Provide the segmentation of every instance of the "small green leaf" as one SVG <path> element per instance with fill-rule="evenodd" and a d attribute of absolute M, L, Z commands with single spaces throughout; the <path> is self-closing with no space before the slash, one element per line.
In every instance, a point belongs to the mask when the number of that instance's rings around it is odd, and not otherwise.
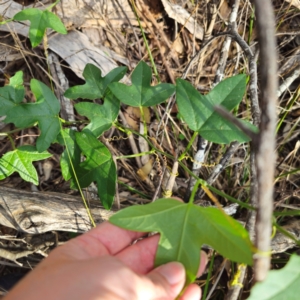
<path fill-rule="evenodd" d="M 43 11 L 36 8 L 29 8 L 23 10 L 15 15 L 13 18 L 16 21 L 22 21 L 29 20 L 31 24 L 29 30 L 29 38 L 31 42 L 32 47 L 36 47 L 42 40 L 44 36 L 46 29 L 50 28 L 61 34 L 67 34 L 67 30 L 61 21 L 56 15 L 49 11 L 47 9 Z"/>
<path fill-rule="evenodd" d="M 25 94 L 25 90 L 23 84 L 23 73 L 22 71 L 18 71 L 14 76 L 10 78 L 10 84 L 0 88 L 0 106 L 1 104 L 0 116 L 5 116 L 8 111 L 23 100 Z"/>
<path fill-rule="evenodd" d="M 42 160 L 51 157 L 52 155 L 46 151 L 41 153 L 37 151 L 35 147 L 27 145 L 26 146 L 22 146 L 12 151 L 5 153 L 3 157 L 0 160 L 0 180 L 2 180 L 10 175 L 15 172 L 18 172 L 22 179 L 28 182 L 32 182 L 33 184 L 38 185 L 38 176 L 36 170 L 31 162 Z"/>
<path fill-rule="evenodd" d="M 209 94 L 204 96 L 199 93 L 191 84 L 186 81 L 181 79 L 177 79 L 176 96 L 179 111 L 185 121 L 193 131 L 198 131 L 203 138 L 216 143 L 222 143 L 226 144 L 235 140 L 241 142 L 249 141 L 249 137 L 229 121 L 218 114 L 214 109 L 214 105 L 221 105 L 230 110 L 237 106 L 241 101 L 245 92 L 246 84 L 245 75 L 238 75 L 227 79 L 218 84 Z M 253 128 L 254 126 L 249 123 L 247 123 L 249 127 Z"/>
<path fill-rule="evenodd" d="M 33 124 L 37 122 L 41 131 L 41 135 L 37 138 L 37 149 L 40 153 L 49 148 L 50 144 L 55 140 L 60 130 L 59 116 L 60 106 L 59 102 L 55 96 L 52 92 L 49 87 L 35 79 L 32 79 L 30 85 L 32 91 L 36 98 L 36 103 L 20 103 L 16 104 L 11 108 L 7 112 L 7 116 L 4 122 L 7 123 L 14 123 L 16 127 L 23 128 L 32 126 Z"/>
<path fill-rule="evenodd" d="M 117 176 L 116 173 L 116 167 L 111 154 L 107 148 L 90 133 L 86 132 L 75 132 L 76 142 L 86 157 L 86 160 L 80 164 L 80 168 L 76 172 L 80 187 L 83 188 L 89 186 L 93 181 L 97 181 L 98 193 L 99 197 L 103 205 L 106 209 L 110 209 L 112 205 L 114 199 Z M 76 182 L 73 177 L 71 184 L 72 187 L 78 188 Z"/>
<path fill-rule="evenodd" d="M 247 300 L 280 300 L 284 299 L 291 300 L 298 300 L 300 292 L 300 284 L 299 286 L 300 278 L 300 257 L 297 255 L 292 255 L 289 261 L 283 269 L 277 270 L 271 270 L 268 274 L 266 280 L 260 283 L 256 283 L 252 289 L 250 296 Z"/>
<path fill-rule="evenodd" d="M 91 122 L 82 130 L 86 131 L 87 130 L 93 133 L 97 137 L 101 135 L 102 133 L 110 128 L 117 117 L 120 109 L 120 103 L 118 99 L 109 91 L 105 96 L 103 105 L 87 102 L 82 102 L 75 105 L 75 109 L 79 114 L 87 117 Z"/>
<path fill-rule="evenodd" d="M 210 116 L 212 112 L 212 108 L 210 103 L 208 103 L 206 98 L 195 89 L 190 83 L 185 80 L 177 79 L 176 82 L 176 100 L 179 110 L 181 116 L 185 121 L 188 125 L 190 129 L 194 131 L 198 131 L 203 125 L 208 116 Z"/>
<path fill-rule="evenodd" d="M 159 84 L 155 86 L 150 86 L 152 75 L 150 67 L 144 62 L 142 60 L 137 66 L 133 72 L 131 77 L 132 85 L 128 86 L 124 84 L 116 82 L 109 84 L 109 88 L 116 97 L 122 102 L 128 105 L 135 107 L 147 107 L 155 105 L 161 103 L 171 96 L 174 92 L 175 88 L 172 84 Z"/>
<path fill-rule="evenodd" d="M 65 93 L 64 96 L 70 99 L 75 99 L 80 98 L 93 100 L 103 97 L 106 91 L 108 85 L 112 82 L 118 81 L 123 78 L 127 70 L 127 67 L 119 67 L 114 69 L 110 72 L 104 77 L 101 77 L 101 70 L 96 66 L 92 64 L 87 64 L 84 69 L 83 74 L 84 79 L 85 78 L 86 82 L 84 85 L 80 85 L 69 88 Z"/>
<path fill-rule="evenodd" d="M 81 151 L 75 140 L 75 131 L 71 129 L 65 129 L 60 132 L 60 133 L 57 138 L 60 144 L 65 146 L 66 148 L 62 154 L 60 160 L 60 164 L 63 176 L 66 181 L 70 180 L 71 178 L 75 178 L 74 171 L 73 173 L 73 169 L 74 167 L 75 173 L 78 168 L 79 168 Z M 71 163 L 70 161 L 71 158 Z M 72 167 L 73 164 L 73 168 Z"/>
<path fill-rule="evenodd" d="M 153 203 L 145 205 L 129 207 L 118 212 L 110 218 L 109 222 L 126 229 L 143 232 L 160 232 L 160 237 L 155 264 L 160 265 L 172 261 L 179 261 L 185 266 L 187 275 L 186 286 L 195 280 L 199 264 L 199 254 L 201 246 L 204 244 L 210 245 L 223 255 L 234 261 L 252 264 L 251 243 L 247 231 L 236 221 L 215 208 L 207 208 L 199 207 L 190 203 L 186 204 L 173 199 L 160 199 Z"/>

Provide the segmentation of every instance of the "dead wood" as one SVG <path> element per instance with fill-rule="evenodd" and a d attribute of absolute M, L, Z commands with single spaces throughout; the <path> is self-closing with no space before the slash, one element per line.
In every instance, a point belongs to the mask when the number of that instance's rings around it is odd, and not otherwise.
<path fill-rule="evenodd" d="M 0 224 L 17 230 L 23 232 L 34 234 L 43 233 L 49 231 L 65 231 L 82 233 L 90 229 L 92 226 L 82 201 L 81 197 L 72 196 L 58 193 L 30 192 L 4 187 L 0 187 Z M 90 210 L 96 224 L 98 224 L 108 219 L 113 213 L 102 208 L 99 201 L 89 201 Z"/>

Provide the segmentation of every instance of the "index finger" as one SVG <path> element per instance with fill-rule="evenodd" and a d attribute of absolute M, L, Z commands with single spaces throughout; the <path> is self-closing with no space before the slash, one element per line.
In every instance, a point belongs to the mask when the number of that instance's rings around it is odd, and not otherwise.
<path fill-rule="evenodd" d="M 127 247 L 132 244 L 132 242 L 146 234 L 142 232 L 136 232 L 123 229 L 112 224 L 106 221 L 102 223 L 88 232 L 74 239 L 69 241 L 69 243 L 65 244 L 65 248 L 67 246 L 69 251 L 71 246 L 73 255 L 79 258 L 83 259 L 102 256 L 105 255 L 114 255 Z"/>

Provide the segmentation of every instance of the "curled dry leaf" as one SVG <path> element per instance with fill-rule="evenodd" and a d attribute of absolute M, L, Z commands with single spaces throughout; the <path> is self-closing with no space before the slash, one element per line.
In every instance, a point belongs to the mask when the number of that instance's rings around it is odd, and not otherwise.
<path fill-rule="evenodd" d="M 139 143 L 139 147 L 141 152 L 148 152 L 149 150 L 149 145 L 145 139 L 141 136 L 140 135 L 138 139 Z M 149 156 L 150 155 L 146 154 L 141 157 L 141 161 L 143 165 L 146 165 L 149 160 Z M 141 121 L 140 126 L 140 134 L 142 134 L 143 135 L 145 131 L 144 125 Z"/>
<path fill-rule="evenodd" d="M 133 129 L 137 131 L 139 131 L 139 124 L 141 116 L 141 113 L 139 107 L 136 107 L 128 106 L 126 109 L 124 114 L 127 122 L 129 126 Z M 143 110 L 146 123 L 150 123 L 150 117 L 151 117 L 149 108 L 147 107 L 143 107 Z"/>
<path fill-rule="evenodd" d="M 151 171 L 153 167 L 153 158 L 151 158 L 144 166 L 137 171 L 138 176 L 140 177 L 142 181 L 146 180 Z"/>
<path fill-rule="evenodd" d="M 44 180 L 46 181 L 50 178 L 53 167 L 53 163 L 51 161 L 47 160 L 44 162 L 42 168 L 43 166 Z"/>
<path fill-rule="evenodd" d="M 166 0 L 162 0 L 162 3 L 166 12 L 167 12 L 168 16 L 187 28 L 188 29 L 190 33 L 195 34 L 195 37 L 199 39 L 203 39 L 204 30 L 186 10 L 180 6 L 175 4 L 173 4 Z"/>

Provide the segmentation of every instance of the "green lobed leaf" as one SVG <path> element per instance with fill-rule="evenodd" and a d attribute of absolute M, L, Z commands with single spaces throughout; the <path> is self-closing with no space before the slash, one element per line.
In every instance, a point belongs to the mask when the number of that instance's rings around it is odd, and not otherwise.
<path fill-rule="evenodd" d="M 131 77 L 132 85 L 128 86 L 124 84 L 116 82 L 109 84 L 109 88 L 116 97 L 122 102 L 128 105 L 135 107 L 147 107 L 155 105 L 161 103 L 171 96 L 174 92 L 175 88 L 172 84 L 159 84 L 155 86 L 150 86 L 152 75 L 152 73 L 150 68 L 145 62 L 141 61 L 137 66 L 133 72 Z"/>
<path fill-rule="evenodd" d="M 160 237 L 155 264 L 160 265 L 172 261 L 179 261 L 185 266 L 187 275 L 186 284 L 187 285 L 195 280 L 199 264 L 200 255 L 199 254 L 201 246 L 204 244 L 210 245 L 223 255 L 232 260 L 238 262 L 242 262 L 251 265 L 252 263 L 251 243 L 247 232 L 239 223 L 216 208 L 204 208 L 188 203 L 183 203 L 173 199 L 160 199 L 155 202 L 147 205 L 129 207 L 118 212 L 110 218 L 110 222 L 123 228 L 135 231 L 146 232 L 160 232 Z"/>
<path fill-rule="evenodd" d="M 60 130 L 59 116 L 60 106 L 59 102 L 49 87 L 35 79 L 32 79 L 30 85 L 32 91 L 36 98 L 36 103 L 20 103 L 16 104 L 7 112 L 7 116 L 4 122 L 7 123 L 14 123 L 16 127 L 23 128 L 32 126 L 33 124 L 37 122 L 41 131 L 41 133 L 37 140 L 37 144 L 36 146 L 38 151 L 41 152 L 49 148 L 50 144 L 55 140 Z"/>
<path fill-rule="evenodd" d="M 37 161 L 45 159 L 51 157 L 52 155 L 46 151 L 42 152 L 38 152 L 34 146 L 26 145 L 18 148 L 12 151 L 5 153 L 0 160 L 0 180 L 2 180 L 9 176 L 15 172 L 18 172 L 22 179 L 28 182 L 32 182 L 33 184 L 38 185 L 38 176 L 35 168 L 32 163 L 33 161 Z"/>
<path fill-rule="evenodd" d="M 102 133 L 110 128 L 117 117 L 120 109 L 120 103 L 118 99 L 109 91 L 105 96 L 103 105 L 95 104 L 97 103 L 83 102 L 79 103 L 75 105 L 75 109 L 79 114 L 87 117 L 91 122 L 85 127 L 84 127 L 83 131 L 88 131 L 93 133 L 97 137 L 103 134 Z"/>
<path fill-rule="evenodd" d="M 84 79 L 85 78 L 86 82 L 84 85 L 80 85 L 72 87 L 66 90 L 64 96 L 70 99 L 75 99 L 80 98 L 93 100 L 103 97 L 109 84 L 112 82 L 118 81 L 123 78 L 127 70 L 127 67 L 120 67 L 116 68 L 111 71 L 104 77 L 101 76 L 101 70 L 96 66 L 92 64 L 87 64 L 84 69 L 83 74 Z"/>
<path fill-rule="evenodd" d="M 8 111 L 23 100 L 25 94 L 25 90 L 23 84 L 23 73 L 22 71 L 18 71 L 14 76 L 10 78 L 10 82 L 9 84 L 5 86 L 0 88 L 0 106 L 1 104 L 0 116 L 5 116 Z"/>
<path fill-rule="evenodd" d="M 299 281 L 300 283 L 300 257 L 297 255 L 292 255 L 289 261 L 283 269 L 277 270 L 273 270 L 269 271 L 266 280 L 260 283 L 256 283 L 252 289 L 250 296 L 247 300 L 281 300 L 285 299 L 290 300 L 299 300 L 300 288 Z"/>
<path fill-rule="evenodd" d="M 80 187 L 83 188 L 89 186 L 93 181 L 97 181 L 98 194 L 103 206 L 107 209 L 110 209 L 113 203 L 115 192 L 117 176 L 116 171 L 116 167 L 111 154 L 107 148 L 101 142 L 97 140 L 93 134 L 86 132 L 75 132 L 76 142 L 80 148 L 82 152 L 86 157 L 86 160 L 82 162 L 76 172 Z M 77 188 L 78 188 L 76 181 L 72 178 L 71 186 Z"/>
<path fill-rule="evenodd" d="M 16 21 L 21 21 L 30 20 L 29 37 L 32 47 L 36 47 L 42 40 L 44 36 L 46 29 L 50 28 L 61 34 L 67 34 L 67 30 L 61 21 L 56 15 L 49 11 L 47 9 L 43 11 L 36 8 L 30 8 L 22 10 L 12 18 Z"/>
<path fill-rule="evenodd" d="M 65 129 L 60 132 L 60 133 L 57 138 L 60 144 L 65 146 L 66 148 L 63 152 L 60 158 L 60 164 L 62 172 L 63 178 L 67 181 L 75 177 L 73 170 L 74 167 L 74 169 L 76 174 L 76 170 L 79 168 L 80 162 L 81 164 L 80 157 L 81 151 L 75 140 L 75 131 L 71 129 Z M 73 164 L 73 169 L 72 167 Z"/>
<path fill-rule="evenodd" d="M 197 131 L 206 139 L 213 142 L 226 144 L 235 140 L 241 142 L 249 141 L 249 137 L 229 121 L 218 114 L 214 109 L 214 105 L 221 105 L 228 110 L 231 110 L 238 105 L 241 101 L 245 92 L 246 84 L 245 75 L 236 75 L 221 82 L 207 95 L 201 95 L 191 84 L 186 81 L 181 79 L 177 79 L 176 92 L 176 98 L 180 114 L 192 130 Z M 243 121 L 249 127 L 253 129 L 256 127 L 247 122 Z"/>

